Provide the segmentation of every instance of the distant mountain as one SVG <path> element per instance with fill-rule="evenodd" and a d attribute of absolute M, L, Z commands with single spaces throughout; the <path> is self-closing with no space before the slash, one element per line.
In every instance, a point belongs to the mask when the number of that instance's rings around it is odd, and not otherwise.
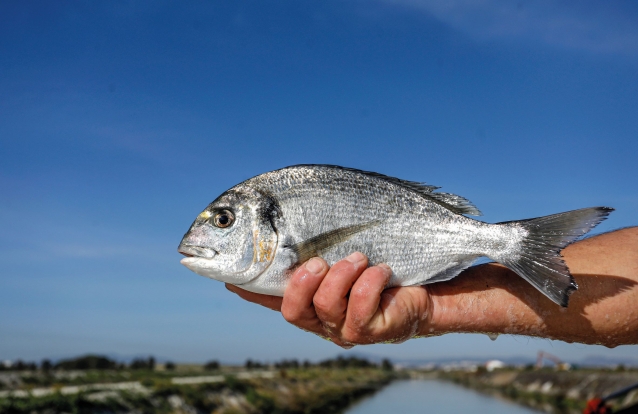
<path fill-rule="evenodd" d="M 392 361 L 392 363 L 409 367 L 416 367 L 434 364 L 435 365 L 457 364 L 461 363 L 468 364 L 481 364 L 493 359 L 500 360 L 509 365 L 521 365 L 534 364 L 536 361 L 536 355 L 523 355 L 509 356 L 505 357 L 496 355 L 479 356 L 456 356 L 432 358 L 394 358 L 357 351 L 344 352 L 336 355 L 346 358 L 351 357 L 361 358 L 379 364 L 386 358 Z M 627 366 L 638 367 L 638 358 L 633 358 L 624 356 L 614 357 L 595 355 L 590 355 L 578 360 L 574 359 L 567 359 L 564 361 L 581 366 L 602 367 L 616 366 L 621 364 Z M 161 356 L 146 354 L 91 353 L 95 355 L 102 355 L 112 360 L 122 363 L 130 364 L 134 359 L 147 359 L 150 355 L 154 357 L 157 363 L 176 362 L 184 362 L 178 360 Z M 61 360 L 77 358 L 89 354 L 67 356 L 69 355 L 51 357 L 47 358 L 55 364 Z M 242 359 L 235 364 L 242 365 L 246 359 Z M 228 362 L 223 361 L 224 364 Z"/>
<path fill-rule="evenodd" d="M 389 358 L 392 363 L 409 367 L 416 367 L 434 364 L 435 365 L 460 364 L 481 364 L 491 360 L 499 360 L 504 362 L 509 365 L 524 365 L 536 363 L 536 355 L 528 356 L 521 355 L 509 356 L 488 355 L 480 357 L 474 356 L 464 356 L 429 358 Z M 567 359 L 565 362 L 582 366 L 600 367 L 621 365 L 632 366 L 638 366 L 638 358 L 622 357 L 611 357 L 593 355 L 577 360 Z M 358 358 L 364 358 L 370 361 L 378 364 L 386 357 L 357 351 L 338 354 L 344 357 L 355 356 Z"/>
<path fill-rule="evenodd" d="M 346 358 L 352 356 L 359 358 L 363 358 L 375 363 L 380 363 L 383 359 L 388 358 L 395 364 L 413 367 L 422 366 L 430 364 L 437 364 L 435 365 L 458 363 L 483 363 L 490 360 L 497 359 L 502 361 L 510 365 L 522 365 L 535 362 L 535 357 L 521 356 L 499 357 L 501 356 L 469 357 L 471 356 L 428 358 L 391 358 L 362 352 L 357 351 L 353 352 L 342 353 L 337 355 Z"/>
<path fill-rule="evenodd" d="M 585 357 L 578 362 L 576 362 L 580 365 L 587 366 L 615 366 L 619 365 L 634 366 L 638 367 L 638 358 L 620 357 L 613 357 L 603 356 L 592 355 Z"/>

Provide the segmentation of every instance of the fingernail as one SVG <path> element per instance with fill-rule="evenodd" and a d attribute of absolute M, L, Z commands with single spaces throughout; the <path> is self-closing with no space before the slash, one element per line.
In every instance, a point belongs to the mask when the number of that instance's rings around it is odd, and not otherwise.
<path fill-rule="evenodd" d="M 312 258 L 307 262 L 305 266 L 307 270 L 311 273 L 315 274 L 315 275 L 320 273 L 323 269 L 324 265 L 322 260 L 318 258 Z"/>
<path fill-rule="evenodd" d="M 356 264 L 364 260 L 365 260 L 365 256 L 361 253 L 359 252 L 355 252 L 345 258 L 345 260 L 351 263 Z"/>
<path fill-rule="evenodd" d="M 392 274 L 392 270 L 388 265 L 384 263 L 381 263 L 376 266 L 383 268 L 388 274 Z"/>

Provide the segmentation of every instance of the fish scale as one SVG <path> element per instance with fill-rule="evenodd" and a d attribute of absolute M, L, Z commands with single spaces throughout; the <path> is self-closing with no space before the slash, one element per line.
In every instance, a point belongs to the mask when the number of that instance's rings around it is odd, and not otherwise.
<path fill-rule="evenodd" d="M 479 221 L 466 216 L 481 214 L 467 199 L 456 195 L 437 191 L 438 187 L 390 177 L 376 173 L 329 165 L 298 165 L 262 174 L 238 184 L 221 195 L 200 214 L 183 238 L 178 250 L 187 256 L 181 263 L 198 274 L 236 285 L 253 292 L 281 296 L 294 269 L 314 255 L 322 257 L 331 265 L 357 250 L 368 256 L 370 265 L 385 263 L 391 267 L 392 275 L 387 287 L 427 284 L 452 279 L 479 257 L 485 256 L 505 265 L 524 278 L 554 302 L 566 307 L 570 293 L 578 288 L 559 251 L 602 221 L 613 209 L 606 207 L 593 207 L 534 219 L 492 224 Z"/>

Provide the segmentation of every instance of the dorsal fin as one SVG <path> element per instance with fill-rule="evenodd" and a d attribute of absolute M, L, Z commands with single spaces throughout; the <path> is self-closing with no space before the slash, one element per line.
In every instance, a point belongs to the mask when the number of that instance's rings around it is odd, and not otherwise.
<path fill-rule="evenodd" d="M 401 186 L 419 194 L 428 199 L 457 214 L 464 214 L 478 216 L 483 215 L 478 208 L 465 198 L 451 193 L 438 193 L 434 191 L 442 187 L 440 187 L 418 182 L 405 180 L 378 173 L 341 166 L 324 164 L 303 164 L 294 166 L 295 167 L 304 166 L 334 168 L 361 174 L 376 178 Z"/>
<path fill-rule="evenodd" d="M 436 190 L 441 187 L 426 184 L 422 182 L 418 182 L 401 179 L 374 172 L 360 170 L 352 168 L 335 166 L 328 166 L 330 167 L 334 167 L 353 172 L 358 173 L 377 178 L 396 184 L 409 189 L 413 191 L 417 192 L 423 195 L 430 195 Z"/>
<path fill-rule="evenodd" d="M 450 210 L 459 214 L 464 214 L 476 216 L 480 216 L 482 215 L 481 211 L 468 200 L 465 198 L 454 194 L 448 193 L 436 193 L 434 192 L 427 195 L 429 197 L 433 198 L 435 202 L 437 202 L 444 207 L 448 208 Z"/>

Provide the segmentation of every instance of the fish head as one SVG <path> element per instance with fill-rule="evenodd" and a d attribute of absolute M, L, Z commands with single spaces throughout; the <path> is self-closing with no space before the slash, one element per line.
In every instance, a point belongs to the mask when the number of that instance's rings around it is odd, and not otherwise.
<path fill-rule="evenodd" d="M 249 187 L 240 185 L 224 193 L 209 205 L 195 220 L 179 245 L 178 251 L 187 257 L 180 262 L 191 270 L 200 275 L 231 284 L 240 285 L 250 282 L 264 272 L 273 261 L 277 247 L 278 239 L 274 224 L 278 214 L 277 206 L 273 198 Z"/>

